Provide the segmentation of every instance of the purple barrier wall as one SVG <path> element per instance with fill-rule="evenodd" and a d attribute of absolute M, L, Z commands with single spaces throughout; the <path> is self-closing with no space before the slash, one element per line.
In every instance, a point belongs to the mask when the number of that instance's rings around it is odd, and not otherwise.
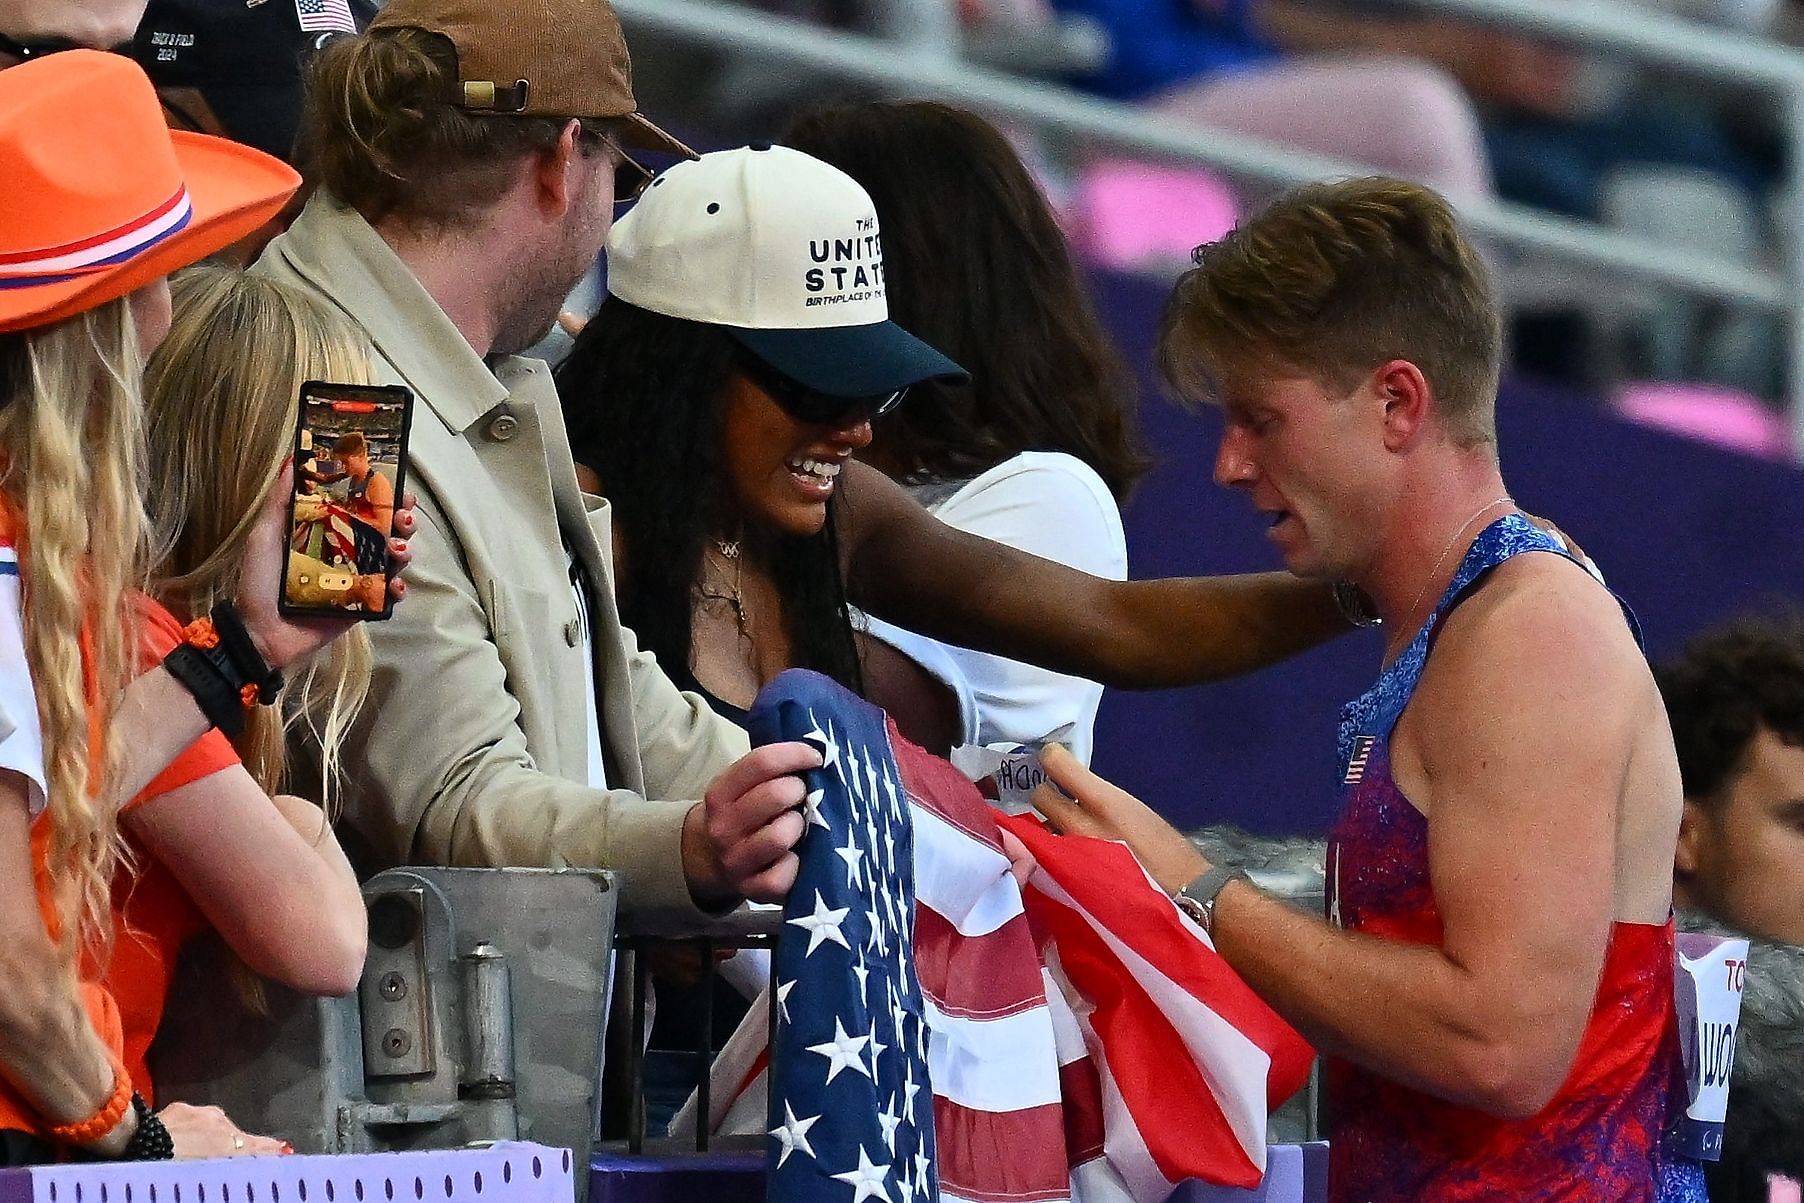
<path fill-rule="evenodd" d="M 1553 519 L 1578 539 L 1640 616 L 1654 657 L 1670 654 L 1689 636 L 1741 609 L 1780 597 L 1804 602 L 1804 473 L 1629 425 L 1584 399 L 1512 382 L 1498 408 L 1505 478 L 1523 506 Z M 1098 722 L 1095 766 L 1184 826 L 1228 820 L 1262 832 L 1320 832 L 1330 819 L 1334 802 L 1332 743 L 1339 705 L 1363 689 L 1376 673 L 1380 645 L 1375 635 L 1360 633 L 1257 676 L 1205 688 L 1149 694 L 1107 692 Z M 1218 424 L 1215 414 L 1183 412 L 1161 398 L 1148 369 L 1165 289 L 1118 277 L 1093 276 L 1094 295 L 1125 353 L 1142 374 L 1142 425 L 1160 460 L 1125 513 L 1133 576 L 1266 570 L 1280 565 L 1249 502 L 1210 481 Z"/>
<path fill-rule="evenodd" d="M 572 1203 L 575 1193 L 570 1151 L 526 1142 L 499 1142 L 487 1148 L 330 1156 L 293 1156 L 150 1162 L 88 1163 L 0 1170 L 0 1203 Z"/>

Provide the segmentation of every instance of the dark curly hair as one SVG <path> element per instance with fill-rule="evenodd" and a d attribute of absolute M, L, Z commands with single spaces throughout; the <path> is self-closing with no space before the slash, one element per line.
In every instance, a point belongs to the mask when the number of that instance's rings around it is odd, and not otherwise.
<path fill-rule="evenodd" d="M 741 350 L 725 331 L 706 324 L 657 314 L 611 296 L 587 325 L 555 376 L 574 460 L 594 470 L 602 483 L 623 543 L 624 563 L 618 600 L 624 622 L 636 632 L 640 644 L 678 674 L 688 674 L 693 662 L 692 612 L 712 520 L 735 509 L 725 485 L 724 404 L 727 384 Z M 840 570 L 832 503 L 823 531 L 809 537 L 754 532 L 781 595 L 795 666 L 822 672 L 856 692 L 863 689 Z"/>
<path fill-rule="evenodd" d="M 1686 797 L 1701 801 L 1713 798 L 1743 763 L 1750 742 L 1761 727 L 1789 746 L 1804 747 L 1804 611 L 1788 608 L 1769 615 L 1745 615 L 1694 639 L 1677 658 L 1655 670 L 1673 731 Z"/>
<path fill-rule="evenodd" d="M 967 480 L 1027 450 L 1065 452 L 1093 467 L 1119 502 L 1148 467 L 1134 423 L 1135 384 L 1096 316 L 1048 203 L 1009 143 L 997 130 L 975 114 L 935 102 L 873 102 L 819 110 L 796 119 L 780 141 L 839 168 L 863 186 L 873 200 L 881 230 L 890 317 L 970 371 L 970 384 L 927 382 L 910 389 L 908 402 L 877 421 L 875 443 L 865 458 L 902 481 Z"/>

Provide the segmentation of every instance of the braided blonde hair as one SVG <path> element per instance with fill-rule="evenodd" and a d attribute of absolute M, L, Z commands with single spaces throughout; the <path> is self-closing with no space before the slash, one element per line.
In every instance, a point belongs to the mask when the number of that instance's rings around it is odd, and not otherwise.
<path fill-rule="evenodd" d="M 103 785 L 117 761 L 104 737 L 120 696 L 136 669 L 137 619 L 131 596 L 145 581 L 147 523 L 141 497 L 140 362 L 136 332 L 127 300 L 120 298 L 54 325 L 0 336 L 0 490 L 20 516 L 24 640 L 42 727 L 52 836 L 48 860 L 58 943 L 72 972 L 80 946 L 105 946 L 111 939 L 110 883 L 120 855 L 113 799 Z"/>
<path fill-rule="evenodd" d="M 266 496 L 290 450 L 301 383 L 311 379 L 370 384 L 371 356 L 367 339 L 344 318 L 292 287 L 210 262 L 186 270 L 172 278 L 173 323 L 145 371 L 149 480 L 147 497 L 159 554 L 151 590 L 184 617 L 206 614 L 215 602 L 239 595 L 242 556 Z M 358 626 L 290 672 L 279 706 L 254 710 L 236 749 L 266 793 L 287 788 L 287 744 L 296 727 L 320 751 L 322 788 L 328 816 L 336 809 L 339 747 L 367 692 L 372 665 L 368 635 Z M 249 582 L 252 589 L 277 589 L 278 581 Z"/>

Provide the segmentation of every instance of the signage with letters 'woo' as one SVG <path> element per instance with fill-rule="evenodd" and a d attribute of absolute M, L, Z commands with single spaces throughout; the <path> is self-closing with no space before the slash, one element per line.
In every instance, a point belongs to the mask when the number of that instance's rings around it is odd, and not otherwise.
<path fill-rule="evenodd" d="M 1749 946 L 1747 939 L 1719 937 L 1701 933 L 1679 933 L 1676 938 L 1675 984 L 1678 1019 L 1688 1084 L 1688 1106 L 1669 1136 L 1672 1149 L 1696 1160 L 1719 1161 Z"/>

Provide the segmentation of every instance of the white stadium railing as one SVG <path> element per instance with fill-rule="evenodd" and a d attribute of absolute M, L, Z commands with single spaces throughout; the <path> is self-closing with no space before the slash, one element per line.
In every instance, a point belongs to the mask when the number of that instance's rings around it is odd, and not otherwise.
<path fill-rule="evenodd" d="M 884 0 L 877 26 L 892 38 L 842 32 L 714 0 L 614 0 L 630 32 L 652 33 L 742 56 L 762 57 L 808 76 L 858 81 L 892 94 L 932 97 L 1150 157 L 1203 166 L 1233 177 L 1281 185 L 1370 173 L 1369 167 L 1095 98 L 1064 87 L 994 70 L 933 48 L 958 45 L 936 0 Z M 1604 274 L 1782 315 L 1788 320 L 1788 391 L 1796 444 L 1804 452 L 1804 218 L 1804 187 L 1792 187 L 1791 234 L 1781 269 L 1769 269 L 1488 198 L 1467 198 L 1457 206 L 1469 230 L 1499 251 L 1566 263 L 1579 271 Z M 1397 0 L 1437 11 L 1742 87 L 1760 88 L 1781 97 L 1794 172 L 1804 165 L 1804 54 L 1762 40 L 1597 0 Z"/>

